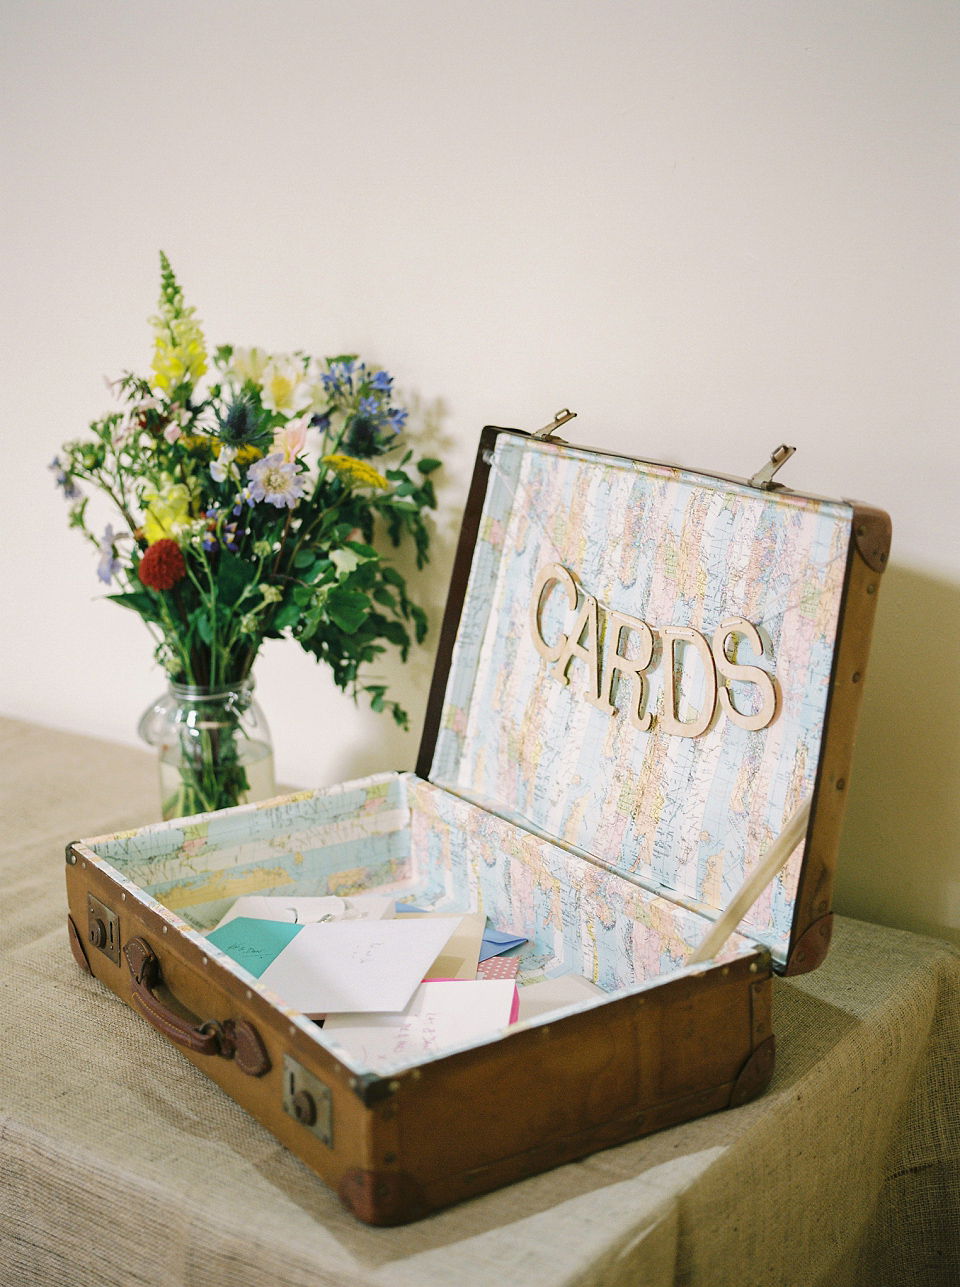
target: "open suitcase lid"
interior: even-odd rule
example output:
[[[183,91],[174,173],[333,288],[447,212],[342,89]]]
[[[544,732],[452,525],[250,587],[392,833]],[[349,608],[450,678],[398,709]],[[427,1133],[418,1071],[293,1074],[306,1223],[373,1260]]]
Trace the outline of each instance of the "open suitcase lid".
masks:
[[[420,776],[607,866],[648,889],[716,917],[804,801],[814,800],[806,837],[739,926],[793,974],[818,965],[829,942],[830,891],[843,802],[821,799],[825,773],[834,797],[845,785],[859,695],[834,701],[838,651],[855,548],[874,583],[886,560],[890,520],[878,511],[573,447],[557,441],[488,427],[482,437],[451,585],[418,765]],[[840,704],[847,727],[825,764],[828,719]],[[875,585],[852,654],[866,660]],[[820,923],[822,945],[811,949],[808,932]],[[672,655],[673,691],[663,683]],[[611,675],[614,654],[623,665]]]

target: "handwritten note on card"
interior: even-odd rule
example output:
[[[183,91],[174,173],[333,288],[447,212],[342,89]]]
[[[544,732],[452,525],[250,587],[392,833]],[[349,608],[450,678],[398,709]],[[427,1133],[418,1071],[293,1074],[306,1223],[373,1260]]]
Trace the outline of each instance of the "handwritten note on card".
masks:
[[[208,935],[208,940],[258,978],[289,945],[304,927],[286,922],[257,919],[239,916],[220,926]]]
[[[436,919],[354,920],[307,924],[261,974],[262,982],[303,1013],[311,1017],[345,1012],[402,1011],[432,963],[460,923],[461,917]]]
[[[419,987],[402,1014],[343,1014],[329,1017],[323,1031],[373,1072],[387,1072],[401,1064],[414,1063],[426,1056],[440,1054],[449,1049],[468,1044],[506,1028],[516,1017],[517,988],[512,980],[428,982]]]

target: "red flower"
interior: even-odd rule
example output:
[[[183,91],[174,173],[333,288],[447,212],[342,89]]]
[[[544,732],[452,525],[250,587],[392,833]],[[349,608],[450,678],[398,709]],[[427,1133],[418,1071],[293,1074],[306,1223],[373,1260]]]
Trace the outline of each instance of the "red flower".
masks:
[[[138,575],[143,584],[158,591],[171,590],[186,574],[186,567],[182,553],[176,542],[170,539],[161,539],[150,545],[139,564]]]

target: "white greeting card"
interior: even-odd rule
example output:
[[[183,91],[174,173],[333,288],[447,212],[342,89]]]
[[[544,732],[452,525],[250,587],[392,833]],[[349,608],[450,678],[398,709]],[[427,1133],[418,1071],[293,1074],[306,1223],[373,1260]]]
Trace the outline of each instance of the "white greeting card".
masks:
[[[423,982],[401,1014],[331,1014],[324,1026],[324,1032],[370,1070],[383,1073],[397,1066],[470,1043],[506,1028],[516,1017],[517,990],[513,980]]]
[[[260,975],[261,981],[306,1016],[315,1017],[343,1012],[402,1012],[430,966],[461,922],[460,916],[442,919],[342,920],[306,924]]]

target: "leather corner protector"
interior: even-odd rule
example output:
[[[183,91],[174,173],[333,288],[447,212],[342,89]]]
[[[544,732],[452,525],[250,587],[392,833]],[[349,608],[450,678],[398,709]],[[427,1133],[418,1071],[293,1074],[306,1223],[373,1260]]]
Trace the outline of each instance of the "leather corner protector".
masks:
[[[395,1080],[375,1074],[363,1074],[351,1080],[351,1088],[365,1107],[371,1107],[388,1098],[396,1091],[398,1084]]]
[[[427,1214],[429,1208],[421,1188],[411,1177],[402,1172],[349,1169],[343,1174],[339,1187],[339,1195],[342,1203],[351,1214],[365,1223],[377,1226],[394,1226],[404,1224]]]
[[[78,931],[72,916],[68,915],[68,933],[71,950],[75,961],[82,971],[89,975],[93,973],[88,960]]]
[[[830,945],[834,918],[831,912],[812,923],[797,941],[789,957],[784,974],[789,976],[807,973],[817,969],[826,956]]]
[[[856,502],[849,502],[854,507],[853,534],[856,547],[863,560],[874,572],[882,573],[887,565],[892,537],[892,523],[889,515],[884,511]]]
[[[766,1090],[772,1077],[775,1061],[775,1039],[772,1035],[754,1049],[741,1070],[733,1087],[729,1104],[730,1108],[738,1107],[756,1098]]]

